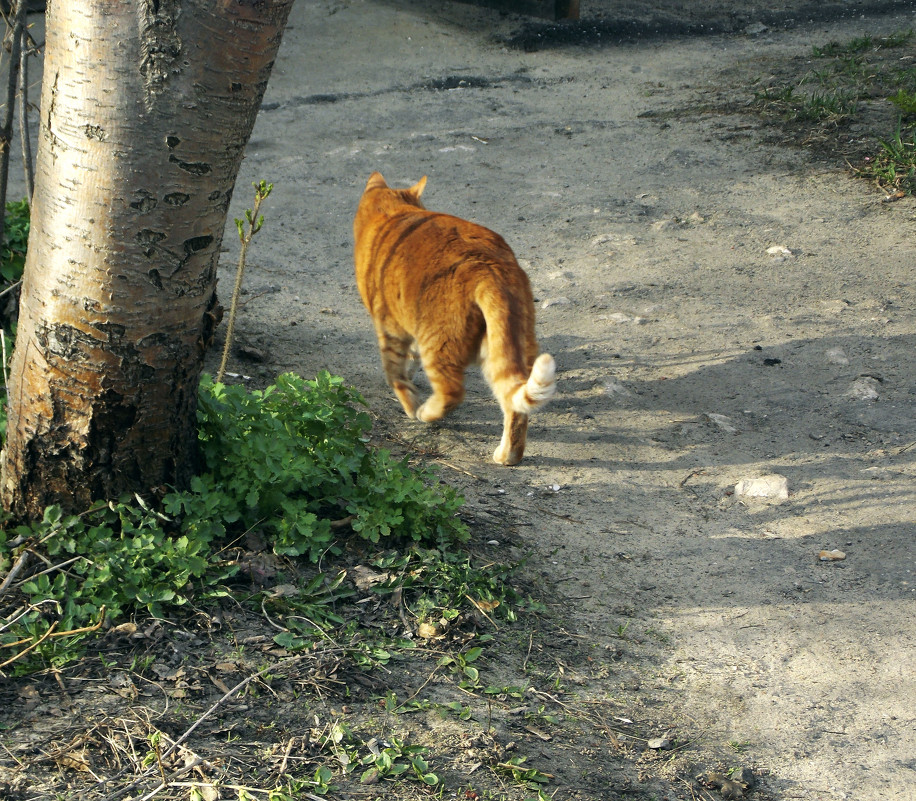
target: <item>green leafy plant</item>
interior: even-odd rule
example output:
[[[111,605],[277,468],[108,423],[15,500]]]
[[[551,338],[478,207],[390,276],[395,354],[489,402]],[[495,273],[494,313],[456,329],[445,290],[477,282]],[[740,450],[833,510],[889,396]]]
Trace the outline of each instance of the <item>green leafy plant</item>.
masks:
[[[274,385],[260,392],[203,380],[198,417],[201,449],[207,469],[194,484],[195,495],[176,495],[166,499],[167,512],[180,512],[195,525],[212,526],[215,519],[247,529],[256,527],[268,536],[276,554],[305,555],[315,561],[328,551],[335,551],[334,534],[346,527],[372,543],[389,537],[444,546],[467,538],[467,528],[457,515],[462,501],[455,491],[438,483],[430,470],[412,470],[404,460],[396,460],[386,451],[368,447],[369,416],[358,408],[364,404],[357,392],[344,386],[343,381],[324,372],[310,382],[292,374],[281,375]],[[202,511],[200,503],[216,497],[220,500]]]
[[[554,725],[560,725],[561,721],[557,715],[547,712],[545,705],[538,705],[537,712],[526,712],[525,715],[526,719],[542,721]]]
[[[104,617],[116,618],[129,608],[147,608],[152,614],[162,615],[165,607],[184,604],[187,585],[196,578],[212,585],[225,578],[227,572],[209,562],[208,542],[168,533],[163,516],[134,499],[119,503],[98,504],[81,515],[63,515],[58,507],[49,507],[39,524],[15,528],[12,533],[25,540],[24,549],[11,554],[18,559],[42,546],[46,559],[57,568],[43,571],[21,583],[19,590],[27,602],[27,611],[0,635],[0,646],[26,639],[38,644],[32,655],[56,667],[79,656],[82,642],[102,625]],[[28,670],[33,664],[27,660],[20,667]]]
[[[469,604],[481,614],[511,622],[517,618],[515,608],[522,601],[507,581],[517,567],[497,563],[475,566],[468,554],[447,549],[432,549],[417,545],[403,553],[390,552],[371,561],[372,567],[391,577],[372,588],[375,593],[383,595],[400,592],[421,622],[430,621],[445,627],[452,626]]]
[[[322,765],[316,768],[311,779],[290,779],[285,785],[276,787],[267,792],[267,801],[295,801],[300,798],[317,795],[324,796],[335,789],[332,783],[333,773],[327,766]]]
[[[438,776],[430,770],[429,765],[423,756],[427,750],[424,746],[407,745],[396,738],[392,738],[390,743],[385,743],[381,749],[376,746],[361,760],[361,764],[368,767],[361,776],[362,784],[373,784],[381,780],[397,778],[403,776],[429,786],[436,786],[439,782]]]
[[[524,764],[528,759],[523,756],[513,757],[496,765],[497,771],[508,773],[518,783],[530,790],[539,790],[542,785],[547,784],[552,777],[534,768],[528,767]]]
[[[267,592],[262,600],[262,608],[265,612],[282,616],[287,630],[274,636],[274,642],[291,650],[307,646],[324,635],[325,631],[331,627],[343,625],[345,621],[335,610],[338,603],[352,597],[354,593],[345,583],[346,571],[340,571],[335,575],[320,573],[305,585],[291,593]]]
[[[481,647],[473,647],[464,652],[441,657],[437,664],[441,667],[451,667],[460,674],[461,678],[459,685],[462,689],[476,689],[480,684],[479,669],[472,664],[480,657],[483,650]]]
[[[21,279],[26,255],[30,225],[30,208],[27,199],[7,203],[2,248],[0,248],[0,277],[5,284],[12,284]]]
[[[743,753],[750,745],[750,741],[746,740],[742,741],[732,740],[727,743],[728,747],[737,753]]]
[[[289,374],[261,392],[202,381],[199,410],[199,439],[206,470],[192,481],[191,491],[167,493],[158,509],[135,497],[97,505],[79,515],[65,515],[52,506],[37,525],[14,528],[15,549],[6,549],[7,534],[0,530],[0,568],[18,562],[39,549],[50,567],[20,583],[19,590],[28,607],[0,632],[0,652],[16,643],[26,643],[17,670],[28,670],[47,663],[58,666],[78,656],[82,642],[101,625],[103,613],[113,620],[131,609],[145,609],[156,616],[184,603],[192,589],[199,601],[227,591],[220,588],[239,568],[222,557],[218,545],[246,531],[257,528],[278,554],[316,559],[338,549],[338,539],[351,531],[364,540],[435,544],[443,552],[469,535],[457,514],[462,499],[429,471],[417,470],[368,445],[369,416],[359,409],[362,399],[341,380],[324,373],[311,382]],[[306,622],[302,626],[288,625],[283,644],[293,648],[315,638],[313,614],[329,626],[345,622],[333,613],[333,604],[348,593],[342,588],[343,574],[317,577],[292,600],[275,599]],[[384,644],[361,641],[354,649],[368,665],[389,660]]]
[[[440,708],[443,712],[452,714],[460,720],[465,721],[472,719],[472,711],[469,705],[464,705],[457,701],[452,701],[440,705]]]

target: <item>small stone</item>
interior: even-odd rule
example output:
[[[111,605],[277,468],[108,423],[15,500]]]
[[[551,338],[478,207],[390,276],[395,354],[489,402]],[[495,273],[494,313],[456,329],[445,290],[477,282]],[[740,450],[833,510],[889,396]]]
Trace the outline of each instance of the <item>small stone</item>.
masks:
[[[570,299],[566,297],[557,297],[555,298],[551,298],[545,299],[542,303],[542,308],[545,309],[549,308],[553,306],[562,305],[568,305],[572,303]]]
[[[660,737],[648,740],[647,747],[654,750],[670,750],[672,746],[671,740],[667,737]]]
[[[852,383],[845,394],[850,397],[856,400],[877,400],[879,396],[880,381],[870,376],[866,376],[858,379]]]
[[[845,560],[847,554],[837,549],[831,550],[820,550],[818,557],[820,561],[840,561]]]
[[[749,788],[753,788],[757,783],[757,778],[752,769],[745,767],[740,770],[737,774],[733,774],[733,777],[738,780]]]
[[[633,393],[620,382],[613,379],[610,379],[604,383],[604,389],[605,393],[611,396],[622,397],[627,397],[632,396]]]
[[[843,349],[839,347],[835,347],[827,350],[825,355],[828,363],[841,366],[848,366],[850,362]]]
[[[709,772],[696,778],[704,787],[717,789],[724,799],[740,799],[745,797],[744,792],[749,788],[745,782],[730,778],[715,772]]]
[[[737,433],[738,429],[733,426],[730,419],[725,415],[713,413],[706,413],[704,416],[717,427],[728,433]]]
[[[777,503],[780,503],[787,500],[789,496],[786,477],[778,474],[769,474],[757,478],[740,480],[736,485],[734,491],[736,497],[762,499]]]
[[[610,243],[620,245],[635,245],[636,241],[634,238],[614,233],[604,233],[592,238],[591,243],[593,245],[601,245]]]
[[[606,315],[601,315],[598,319],[616,323],[628,323],[633,322],[634,318],[624,313],[616,312]]]
[[[561,280],[571,282],[575,276],[572,272],[564,270],[558,270],[550,273],[549,272],[547,278],[553,281]]]
[[[777,245],[778,246],[772,246],[765,252],[772,257],[775,262],[781,262],[793,257],[793,252],[786,247]]]
[[[751,36],[756,36],[766,32],[769,29],[766,25],[760,22],[756,22],[748,25],[744,30],[745,34]]]

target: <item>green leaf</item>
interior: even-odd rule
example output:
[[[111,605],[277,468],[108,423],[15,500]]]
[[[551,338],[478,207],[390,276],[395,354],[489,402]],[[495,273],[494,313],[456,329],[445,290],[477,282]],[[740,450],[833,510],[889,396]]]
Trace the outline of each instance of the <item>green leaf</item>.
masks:
[[[470,649],[463,655],[466,662],[471,662],[475,661],[480,656],[483,651],[483,647],[474,647]]]

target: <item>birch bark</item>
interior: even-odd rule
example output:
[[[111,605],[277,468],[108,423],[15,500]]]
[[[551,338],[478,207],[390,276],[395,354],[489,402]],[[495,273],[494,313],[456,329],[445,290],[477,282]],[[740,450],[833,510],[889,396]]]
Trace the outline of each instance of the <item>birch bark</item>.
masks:
[[[219,312],[215,291],[219,253],[229,203],[242,156],[254,123],[293,0],[56,0],[48,4],[45,67],[31,229],[16,342],[10,373],[7,443],[0,459],[0,497],[5,508],[22,517],[38,517],[48,503],[79,511],[93,500],[188,483],[196,464],[196,393],[205,351]]]

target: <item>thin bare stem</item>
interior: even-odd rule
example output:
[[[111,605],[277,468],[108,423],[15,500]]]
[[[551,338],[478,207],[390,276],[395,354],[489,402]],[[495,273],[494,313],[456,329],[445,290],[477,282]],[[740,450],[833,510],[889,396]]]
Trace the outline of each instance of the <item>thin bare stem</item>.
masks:
[[[31,551],[25,550],[19,557],[8,572],[0,587],[0,597],[3,594],[16,576],[24,567],[28,561]],[[5,362],[5,340],[4,342],[4,364]],[[0,335],[2,335],[2,330],[0,330]]]
[[[19,94],[19,124],[22,153],[27,198],[30,204],[34,188],[34,169],[28,121],[28,58],[33,52],[29,44],[30,36],[25,26],[23,26],[20,35]],[[21,0],[21,5],[25,7],[27,0]]]
[[[262,181],[258,184],[253,184],[255,191],[255,198],[253,210],[246,210],[246,216],[249,226],[247,234],[244,230],[244,222],[239,219],[235,219],[241,246],[235,282],[232,296],[225,340],[221,362],[216,377],[216,382],[221,382],[224,376],[233,337],[235,320],[238,306],[238,298],[240,293],[245,266],[247,250],[252,238],[260,229],[263,223],[263,216],[259,216],[260,203],[269,195],[273,185]]]
[[[5,331],[0,327],[0,348],[2,348],[2,368],[4,387],[9,387],[9,380],[7,368],[7,349]]]
[[[4,242],[5,216],[13,119],[20,62],[20,54],[22,35],[24,29],[27,0],[16,0],[11,5],[12,25],[7,19],[7,35],[10,46],[9,72],[2,120],[0,120],[0,243]]]

